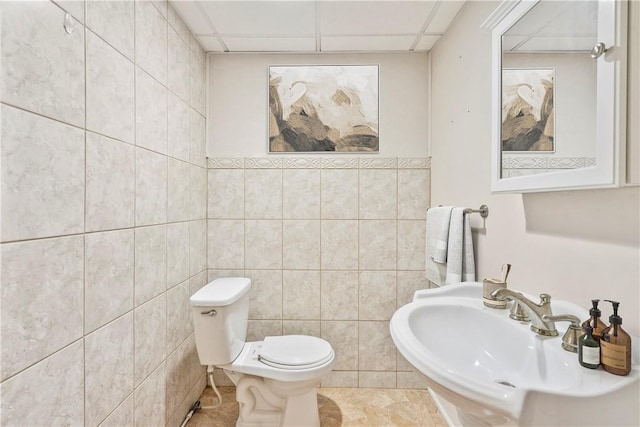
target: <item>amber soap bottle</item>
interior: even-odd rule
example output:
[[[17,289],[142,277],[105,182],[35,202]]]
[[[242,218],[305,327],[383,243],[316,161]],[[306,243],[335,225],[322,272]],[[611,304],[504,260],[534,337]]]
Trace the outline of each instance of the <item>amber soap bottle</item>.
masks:
[[[586,326],[589,325],[592,329],[592,335],[596,340],[600,340],[603,332],[608,326],[600,319],[601,315],[601,312],[598,308],[599,299],[592,300],[592,307],[589,311],[590,317],[582,323],[582,328],[586,333]]]
[[[603,331],[600,343],[601,347],[601,363],[604,369],[609,372],[618,375],[627,375],[631,370],[631,338],[622,328],[622,319],[618,314],[619,302],[607,300],[605,300],[612,303],[613,307],[613,315],[609,317],[610,325]]]

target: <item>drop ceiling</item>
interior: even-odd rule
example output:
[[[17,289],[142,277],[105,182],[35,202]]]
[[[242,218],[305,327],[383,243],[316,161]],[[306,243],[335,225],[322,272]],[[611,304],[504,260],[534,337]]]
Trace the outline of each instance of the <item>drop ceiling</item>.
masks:
[[[513,53],[552,52],[589,52],[597,41],[598,21],[598,3],[594,1],[542,1],[529,10],[520,20],[507,31],[503,37],[503,50]]]
[[[345,1],[341,0],[292,0],[288,1],[204,0],[173,0],[172,4],[208,52],[342,52],[429,51],[445,32],[464,3],[463,0],[378,1],[374,0]]]

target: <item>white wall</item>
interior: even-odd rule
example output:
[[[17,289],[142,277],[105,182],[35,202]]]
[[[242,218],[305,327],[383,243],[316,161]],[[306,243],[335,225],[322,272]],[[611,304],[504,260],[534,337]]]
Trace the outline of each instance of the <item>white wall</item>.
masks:
[[[209,87],[207,156],[264,156],[267,152],[268,65],[379,64],[379,104],[380,156],[387,157],[391,156],[424,157],[428,155],[428,56],[424,53],[390,53],[386,54],[340,54],[306,55],[276,54],[242,54],[208,55],[209,66],[208,77]]]
[[[495,2],[468,2],[446,34],[432,51],[432,162],[432,205],[449,204],[477,207],[484,202],[490,207],[490,215],[484,223],[477,215],[473,217],[479,278],[496,276],[504,262],[514,264],[509,282],[511,287],[534,294],[548,292],[555,298],[569,300],[588,308],[590,298],[612,299],[621,301],[620,313],[624,320],[624,326],[634,335],[640,335],[639,297],[639,212],[640,200],[638,187],[602,190],[587,190],[519,195],[492,195],[490,187],[491,105],[491,35],[489,30],[480,29],[480,25],[499,3]],[[607,317],[611,309],[605,305],[603,312]],[[636,70],[630,70],[629,76],[638,75]]]

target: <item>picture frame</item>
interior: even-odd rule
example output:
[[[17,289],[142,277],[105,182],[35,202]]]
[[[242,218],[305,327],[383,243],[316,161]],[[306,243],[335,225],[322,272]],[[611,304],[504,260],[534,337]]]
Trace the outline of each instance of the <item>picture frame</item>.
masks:
[[[269,67],[268,145],[270,153],[313,153],[324,152],[379,153],[379,65],[274,65]]]
[[[531,69],[515,68],[504,68],[502,72],[502,118],[501,137],[502,151],[510,153],[529,153],[533,152],[542,153],[552,153],[556,152],[555,129],[555,110],[554,106],[555,90],[555,68],[535,68]]]

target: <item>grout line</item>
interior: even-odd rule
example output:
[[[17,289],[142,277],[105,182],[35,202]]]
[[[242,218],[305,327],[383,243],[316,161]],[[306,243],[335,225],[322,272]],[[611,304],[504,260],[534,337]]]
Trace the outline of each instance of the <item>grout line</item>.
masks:
[[[42,113],[38,112],[10,103],[6,101],[2,100],[0,104],[9,107],[19,110],[23,112],[30,113],[37,116],[66,125],[85,132],[87,131],[85,127],[79,126],[75,124],[69,123],[54,117],[48,116]],[[86,118],[86,104],[85,109],[84,115]],[[85,91],[85,105],[86,103],[86,89]],[[85,78],[85,88],[86,86],[86,76]],[[86,70],[86,63],[85,68]]]
[[[83,374],[82,384],[83,390],[83,421],[86,425],[87,418],[86,403],[87,388],[86,381],[86,361],[87,357],[86,352],[86,345],[85,336],[87,335],[86,326],[86,294],[85,289],[87,285],[86,280],[86,270],[85,266],[87,262],[86,253],[86,240],[87,216],[87,129],[87,103],[88,75],[87,71],[88,67],[88,55],[87,32],[86,21],[87,23],[87,5],[85,2],[84,7],[83,42],[84,46],[83,52],[84,56],[84,65],[83,69],[84,73],[84,121],[83,126],[85,145],[84,143],[85,153],[84,163],[85,173],[85,181],[84,185],[85,195],[85,199],[83,207],[84,212],[83,241],[83,309],[82,324],[83,338],[82,336]]]

